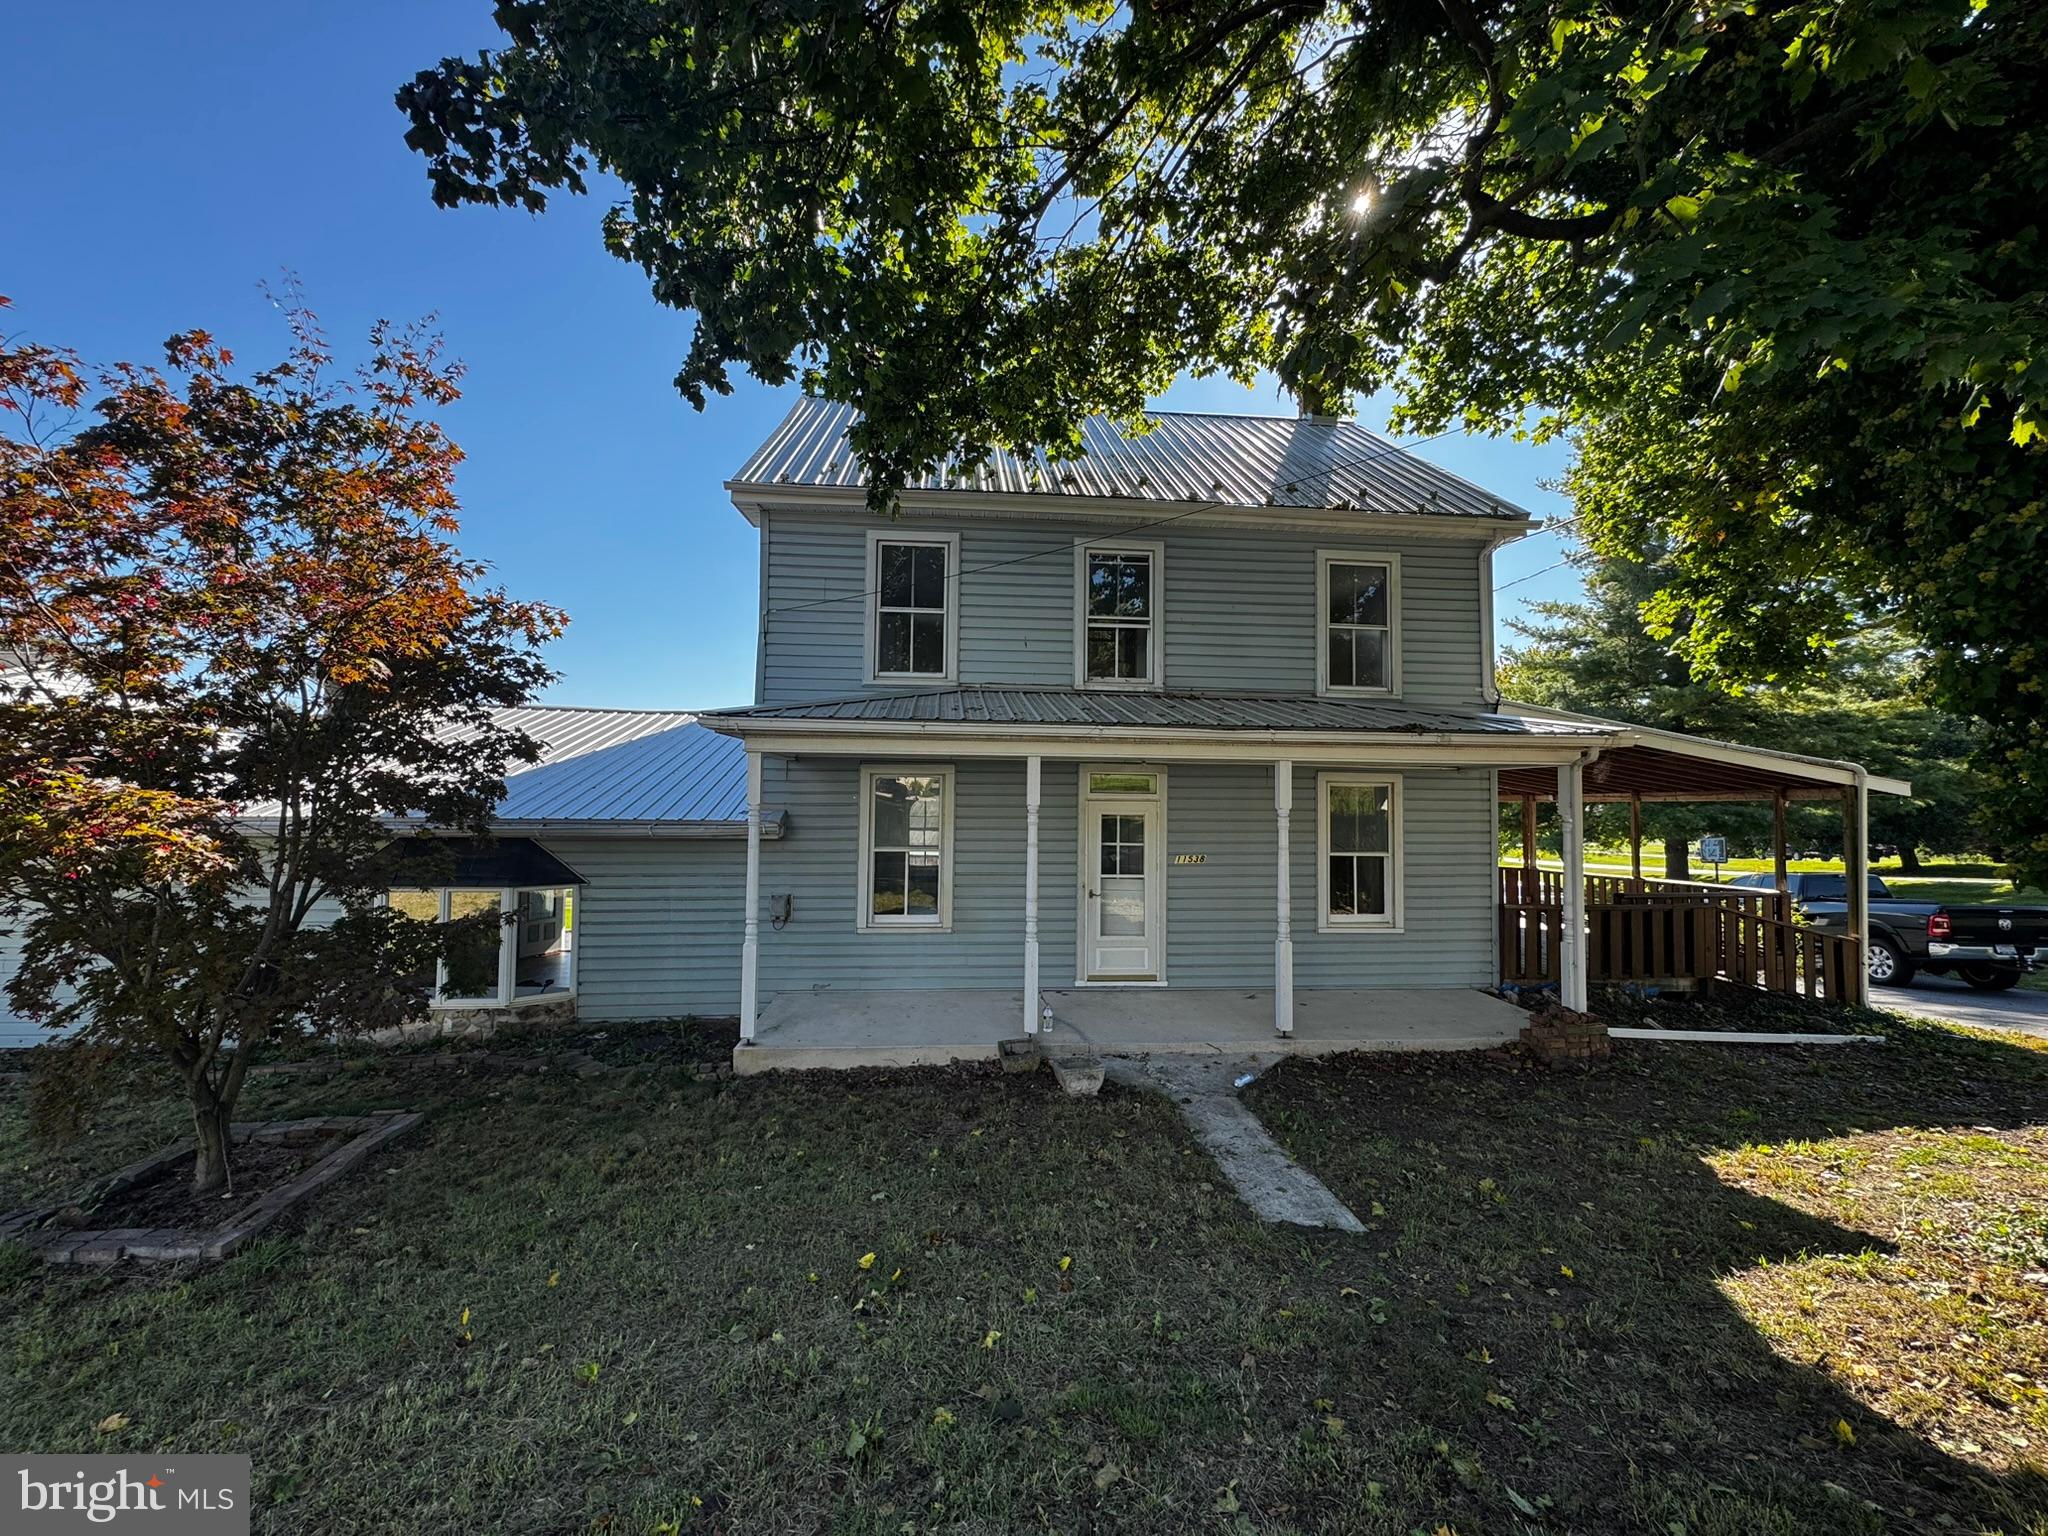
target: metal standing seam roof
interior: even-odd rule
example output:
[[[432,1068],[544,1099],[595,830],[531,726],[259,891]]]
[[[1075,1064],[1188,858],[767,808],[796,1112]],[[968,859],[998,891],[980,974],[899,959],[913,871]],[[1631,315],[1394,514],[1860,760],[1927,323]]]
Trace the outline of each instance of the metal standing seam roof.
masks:
[[[1395,514],[1428,514],[1519,521],[1529,513],[1347,419],[1151,412],[1152,431],[1128,438],[1105,418],[1089,418],[1082,426],[1084,455],[1055,463],[1042,452],[1024,455],[998,451],[981,469],[946,468],[924,477],[909,489],[998,492],[1253,507],[1285,507]],[[763,492],[778,486],[858,489],[867,482],[847,439],[858,414],[849,406],[804,396],[727,486]]]
[[[542,762],[511,775],[494,819],[502,823],[577,822],[744,823],[747,813],[745,752],[740,742],[702,727],[693,713],[572,709],[538,706],[498,711],[498,723],[517,727],[545,743]]]
[[[763,720],[1030,726],[1096,726],[1215,731],[1266,730],[1456,733],[1482,735],[1601,735],[1604,728],[1575,722],[1421,708],[1374,701],[1270,694],[1110,692],[1073,689],[964,686],[895,694],[706,712],[703,718],[713,726]]]

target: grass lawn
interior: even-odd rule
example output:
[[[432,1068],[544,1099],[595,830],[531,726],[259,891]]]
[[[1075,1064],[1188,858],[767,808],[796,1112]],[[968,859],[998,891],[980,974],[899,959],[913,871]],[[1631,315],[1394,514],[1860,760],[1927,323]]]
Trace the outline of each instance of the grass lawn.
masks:
[[[1269,1228],[1251,1219],[1158,1097],[1064,1101],[1043,1074],[915,1073],[709,1081],[628,1031],[608,1041],[623,1069],[591,1078],[383,1056],[325,1079],[263,1078],[261,1114],[418,1106],[430,1120],[289,1230],[214,1268],[67,1275],[1,1259],[0,1442],[14,1449],[240,1451],[254,1456],[258,1531],[1098,1531],[1571,1533],[2048,1532],[2048,1051],[1884,1019],[1892,1044],[1800,1052],[1638,1045],[1593,1070],[1546,1072],[1495,1057],[1357,1057],[1282,1066],[1248,1091],[1265,1122],[1371,1224],[1364,1238]],[[19,1086],[0,1088],[0,1206],[153,1145],[165,1119],[131,1110],[60,1158],[26,1142]]]

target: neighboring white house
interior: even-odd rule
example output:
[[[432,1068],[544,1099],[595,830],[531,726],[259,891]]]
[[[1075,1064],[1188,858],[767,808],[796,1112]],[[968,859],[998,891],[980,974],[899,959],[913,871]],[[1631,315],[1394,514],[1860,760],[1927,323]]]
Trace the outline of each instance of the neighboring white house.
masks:
[[[538,709],[514,713],[550,746],[545,764],[515,776],[500,814],[498,864],[480,849],[458,888],[425,897],[436,912],[496,901],[511,915],[497,989],[445,1007],[564,1005],[586,1019],[740,1013],[746,1064],[992,1055],[997,1039],[1065,1026],[1092,1040],[1245,1037],[1392,1038],[1403,1017],[1449,1020],[1476,1042],[1513,1030],[1485,990],[1501,979],[1497,828],[1502,798],[1555,797],[1566,811],[1568,866],[1576,863],[1584,798],[1843,795],[1856,818],[1870,781],[1855,767],[1502,705],[1493,673],[1493,552],[1537,526],[1527,513],[1343,420],[1162,414],[1136,439],[1090,422],[1083,459],[1058,465],[1003,456],[981,471],[936,475],[905,493],[893,520],[867,512],[845,408],[804,399],[726,488],[760,536],[759,642],[754,706],[695,715]],[[1586,967],[1568,943],[1560,976],[1566,1000],[1584,1003]]]

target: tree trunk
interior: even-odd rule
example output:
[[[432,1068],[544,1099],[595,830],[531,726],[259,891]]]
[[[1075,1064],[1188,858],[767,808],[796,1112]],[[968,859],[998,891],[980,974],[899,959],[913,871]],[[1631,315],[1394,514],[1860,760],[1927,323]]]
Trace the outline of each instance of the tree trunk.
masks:
[[[1899,855],[1902,874],[1916,875],[1922,872],[1922,866],[1916,847],[1908,841],[1899,843]]]
[[[1665,878],[1669,880],[1686,881],[1692,879],[1689,858],[1689,843],[1685,837],[1666,837],[1664,841]]]
[[[226,1188],[228,1181],[232,1102],[214,1089],[202,1073],[189,1082],[189,1096],[197,1147],[192,1186],[194,1193],[203,1194]]]

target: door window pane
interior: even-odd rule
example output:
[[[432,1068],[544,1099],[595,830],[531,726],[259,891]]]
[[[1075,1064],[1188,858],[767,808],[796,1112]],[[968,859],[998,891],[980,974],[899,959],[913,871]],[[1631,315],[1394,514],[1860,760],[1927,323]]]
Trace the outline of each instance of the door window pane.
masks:
[[[1101,881],[1100,904],[1100,932],[1103,937],[1140,936],[1145,933],[1146,903],[1145,882],[1142,877],[1117,876],[1105,878]]]
[[[1091,795],[1110,794],[1141,794],[1150,795],[1156,792],[1157,782],[1155,775],[1144,773],[1112,773],[1091,774],[1088,781],[1088,790]]]

